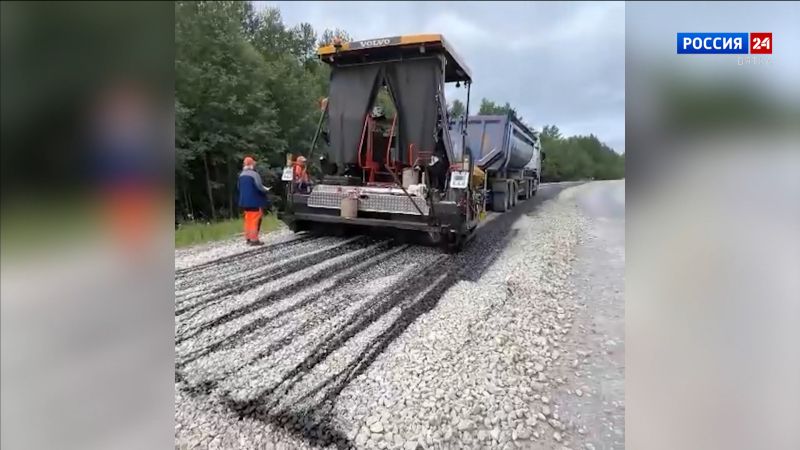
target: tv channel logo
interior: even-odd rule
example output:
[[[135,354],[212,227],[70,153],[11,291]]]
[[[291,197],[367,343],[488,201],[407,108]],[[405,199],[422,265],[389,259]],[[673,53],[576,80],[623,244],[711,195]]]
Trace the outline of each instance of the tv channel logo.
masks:
[[[772,54],[772,33],[677,33],[677,54]]]

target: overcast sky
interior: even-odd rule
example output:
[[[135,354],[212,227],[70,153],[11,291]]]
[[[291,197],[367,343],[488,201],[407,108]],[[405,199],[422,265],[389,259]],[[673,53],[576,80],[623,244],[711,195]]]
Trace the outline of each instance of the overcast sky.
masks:
[[[447,38],[472,70],[473,82],[471,110],[476,111],[483,96],[501,104],[510,102],[528,123],[539,129],[546,124],[555,124],[567,135],[593,133],[621,154],[625,147],[624,113],[625,109],[625,8],[622,2],[609,3],[547,2],[340,2],[255,2],[258,7],[277,6],[288,26],[307,21],[320,33],[326,28],[341,28],[357,40],[406,34],[439,33]],[[464,93],[464,89],[447,91],[449,103],[454,99],[453,92]]]

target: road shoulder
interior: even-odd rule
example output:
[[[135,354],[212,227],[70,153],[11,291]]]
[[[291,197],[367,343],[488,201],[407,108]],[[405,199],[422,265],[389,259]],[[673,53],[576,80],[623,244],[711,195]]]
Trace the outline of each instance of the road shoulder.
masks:
[[[563,383],[559,389],[557,397],[561,412],[569,426],[573,430],[571,448],[596,449],[624,449],[624,420],[625,416],[624,395],[625,350],[624,339],[624,288],[625,254],[624,181],[590,183],[574,193],[588,222],[586,233],[577,248],[571,283],[575,291],[576,310],[573,330],[566,345],[570,359],[562,361],[559,371]]]

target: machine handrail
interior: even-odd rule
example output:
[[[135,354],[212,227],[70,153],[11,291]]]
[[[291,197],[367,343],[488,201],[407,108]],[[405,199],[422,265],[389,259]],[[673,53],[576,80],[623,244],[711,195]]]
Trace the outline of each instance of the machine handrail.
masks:
[[[360,141],[358,148],[357,157],[357,162],[360,167],[362,165],[361,161],[362,151],[364,140],[366,134],[369,117],[369,112],[365,117],[364,126],[362,130],[362,133]]]
[[[386,150],[385,157],[385,165],[389,170],[393,170],[395,167],[390,158],[390,154],[392,142],[392,138],[394,137],[394,132],[397,119],[397,113],[393,118],[392,124]]]

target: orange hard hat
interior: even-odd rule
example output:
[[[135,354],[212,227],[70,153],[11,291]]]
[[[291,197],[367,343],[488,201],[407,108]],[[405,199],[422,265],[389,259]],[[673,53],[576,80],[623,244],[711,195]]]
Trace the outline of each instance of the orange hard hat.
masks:
[[[244,159],[244,165],[251,165],[255,164],[255,159],[249,156],[246,156]]]

